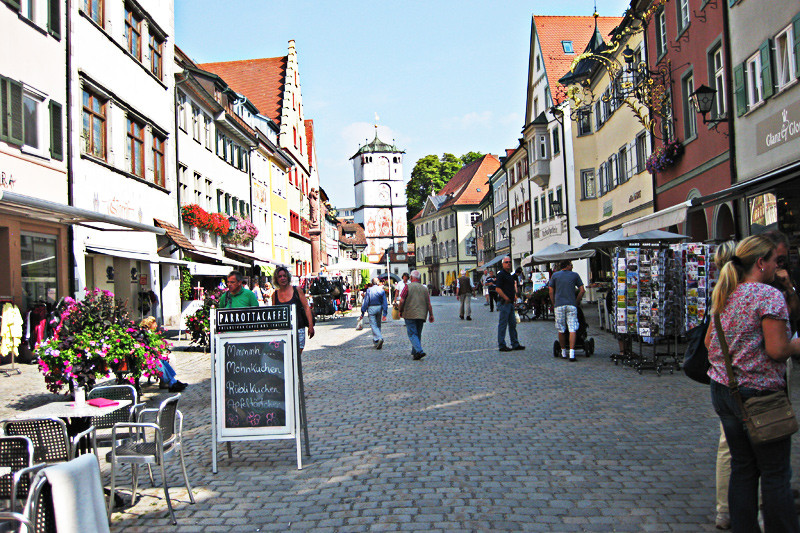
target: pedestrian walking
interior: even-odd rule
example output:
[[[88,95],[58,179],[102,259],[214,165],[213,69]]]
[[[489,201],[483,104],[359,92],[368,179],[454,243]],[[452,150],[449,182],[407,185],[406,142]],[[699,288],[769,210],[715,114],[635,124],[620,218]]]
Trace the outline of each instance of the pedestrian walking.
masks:
[[[487,279],[489,276],[489,271],[490,270],[486,269],[480,279],[480,285],[482,289],[485,300],[484,306],[489,306],[489,292],[487,284]]]
[[[466,316],[466,320],[471,320],[471,300],[473,292],[472,280],[466,275],[466,270],[462,269],[456,283],[456,296],[460,304],[459,311],[459,317],[463,320]]]
[[[790,357],[800,355],[800,340],[789,338],[789,311],[784,294],[770,285],[778,268],[776,245],[766,237],[757,235],[746,238],[735,248],[735,253],[723,267],[712,295],[711,314],[718,315],[729,350],[729,356],[723,354],[716,326],[709,326],[705,340],[711,365],[709,372],[712,404],[721,421],[731,454],[731,473],[728,491],[731,524],[732,530],[742,532],[761,531],[758,520],[759,507],[758,488],[761,481],[764,531],[799,532],[800,527],[791,492],[791,436],[765,444],[753,444],[748,435],[740,405],[749,399],[786,389],[786,362]],[[736,372],[728,368],[727,357]]]
[[[515,290],[516,292],[515,284],[512,274],[512,264],[510,256],[506,256],[502,261],[502,268],[498,273],[495,282],[496,293],[498,300],[498,308],[499,316],[497,340],[500,352],[505,352],[515,350],[524,350],[525,347],[519,344],[516,327],[517,325],[514,313]],[[505,342],[505,338],[506,330],[508,330],[511,348]]]
[[[254,279],[252,291],[256,297],[259,306],[265,305],[263,292],[259,285],[258,281]]]
[[[372,285],[367,289],[361,309],[361,319],[363,319],[365,312],[368,316],[373,336],[373,341],[375,348],[379,350],[382,348],[384,341],[381,330],[382,321],[387,319],[388,304],[386,292],[381,284],[379,279],[376,277],[372,279]]]
[[[421,276],[418,270],[413,270],[410,276],[410,282],[405,287],[401,296],[399,309],[405,321],[407,334],[412,346],[412,355],[414,360],[422,359],[426,355],[422,347],[422,331],[426,318],[433,324],[434,319],[430,296],[426,287],[420,283]]]
[[[492,270],[487,270],[486,278],[485,282],[487,289],[488,297],[488,301],[490,308],[490,312],[494,312],[494,308],[495,300],[499,302],[498,297],[496,290],[496,279]]]
[[[575,362],[575,347],[579,325],[577,306],[579,306],[585,291],[584,285],[579,275],[572,270],[573,266],[571,261],[565,260],[560,263],[560,270],[554,273],[548,283],[550,299],[554,306],[555,322],[562,351],[562,358],[569,358],[570,362]]]
[[[395,293],[393,301],[395,307],[399,306],[400,298],[403,290],[408,283],[409,278],[409,274],[406,272],[404,272],[401,277],[401,281],[397,282],[395,285]]]

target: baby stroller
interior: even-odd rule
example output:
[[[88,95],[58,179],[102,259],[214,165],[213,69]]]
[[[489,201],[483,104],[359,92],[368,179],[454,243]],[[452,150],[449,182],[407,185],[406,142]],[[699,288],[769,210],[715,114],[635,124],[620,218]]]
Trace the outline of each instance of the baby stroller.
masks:
[[[576,336],[575,350],[583,349],[586,358],[590,357],[594,353],[595,343],[593,338],[587,338],[588,334],[588,324],[585,318],[585,316],[580,306],[577,306],[578,321],[579,325]],[[560,343],[557,339],[554,343],[553,352],[554,357],[561,357],[561,348]]]

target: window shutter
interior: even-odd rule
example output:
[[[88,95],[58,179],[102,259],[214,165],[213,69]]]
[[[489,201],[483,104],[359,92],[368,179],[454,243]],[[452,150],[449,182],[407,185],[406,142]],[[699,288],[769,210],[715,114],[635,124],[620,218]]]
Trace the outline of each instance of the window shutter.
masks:
[[[48,11],[48,33],[58,40],[60,40],[61,34],[61,25],[60,8],[61,0],[49,0]]]
[[[63,135],[62,130],[63,126],[62,113],[62,105],[52,100],[49,103],[50,119],[50,154],[52,158],[60,161],[63,160]]]
[[[24,135],[23,130],[24,126],[23,117],[23,92],[21,84],[11,79],[7,79],[7,104],[4,110],[7,114],[8,119],[7,126],[7,138],[10,142],[21,145],[23,144]]]
[[[792,24],[794,43],[794,50],[793,50],[795,65],[795,77],[800,77],[800,12],[792,19]]]
[[[767,38],[760,48],[761,70],[762,85],[763,87],[763,97],[765,100],[774,95],[774,86],[773,81],[774,79],[772,65],[772,40]]]
[[[627,152],[627,157],[628,161],[627,168],[627,173],[628,179],[631,179],[635,173],[638,173],[638,168],[634,169],[638,163],[635,153],[636,153],[636,142],[634,141],[629,144]]]
[[[743,63],[734,68],[733,74],[734,80],[734,92],[736,104],[737,116],[741,116],[747,112],[747,92],[745,80],[745,64]]]
[[[4,0],[4,2],[17,12],[20,10],[20,6],[21,6],[20,0]]]

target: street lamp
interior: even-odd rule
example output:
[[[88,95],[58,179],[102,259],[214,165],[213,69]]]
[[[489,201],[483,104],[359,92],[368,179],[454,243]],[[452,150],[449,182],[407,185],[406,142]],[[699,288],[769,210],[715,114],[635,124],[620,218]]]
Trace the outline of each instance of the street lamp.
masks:
[[[557,216],[560,216],[564,214],[562,209],[562,205],[560,200],[556,199],[550,202],[550,208],[551,212]]]
[[[506,238],[507,229],[505,226],[501,226],[499,229],[501,236],[502,240]]]
[[[705,85],[702,85],[689,95],[693,106],[702,117],[704,124],[718,124],[722,122],[727,122],[728,118],[727,115],[721,115],[720,117],[707,120],[706,115],[713,109],[715,97],[717,92],[716,90]]]

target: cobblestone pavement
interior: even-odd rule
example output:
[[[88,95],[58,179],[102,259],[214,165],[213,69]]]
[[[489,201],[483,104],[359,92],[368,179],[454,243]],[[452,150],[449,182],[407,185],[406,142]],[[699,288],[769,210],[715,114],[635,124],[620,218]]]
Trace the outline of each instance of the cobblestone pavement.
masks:
[[[178,350],[173,357],[180,380],[190,383],[179,405],[185,415],[184,435],[189,473],[197,503],[190,506],[176,463],[168,467],[178,526],[170,525],[162,492],[145,482],[136,506],[113,514],[112,532],[193,531],[564,531],[713,531],[714,461],[719,428],[706,388],[679,374],[638,373],[608,360],[617,343],[598,328],[593,306],[584,306],[597,347],[595,355],[572,364],[551,356],[555,332],[552,322],[524,322],[517,327],[526,350],[500,354],[495,347],[497,315],[473,299],[473,322],[458,320],[456,298],[434,298],[436,322],[425,326],[423,337],[427,358],[413,362],[402,321],[386,323],[384,349],[374,350],[368,329],[355,332],[355,316],[320,323],[303,356],[311,450],[302,470],[296,469],[294,441],[233,442],[233,460],[220,451],[218,475],[211,474],[209,385],[210,365],[207,354]],[[0,379],[0,418],[51,400],[34,366],[24,366],[22,375]],[[152,405],[165,395],[153,385],[145,387],[146,398]]]

